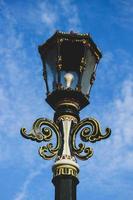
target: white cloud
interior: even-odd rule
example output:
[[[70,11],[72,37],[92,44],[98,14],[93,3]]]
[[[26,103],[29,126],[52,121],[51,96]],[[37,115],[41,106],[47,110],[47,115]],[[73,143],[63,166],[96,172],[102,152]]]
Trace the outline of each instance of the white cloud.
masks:
[[[117,25],[122,26],[122,27],[132,29],[133,17],[133,0],[123,0],[113,1],[113,0],[111,1],[112,3],[115,7],[117,11],[117,16],[116,13],[113,17],[114,24],[115,23],[117,23]]]
[[[119,185],[121,188],[125,188],[125,183],[121,180],[126,172],[133,172],[133,150],[132,146],[133,142],[133,136],[132,132],[133,128],[133,109],[132,105],[133,99],[133,81],[130,79],[124,81],[119,92],[119,97],[118,97],[108,105],[102,114],[99,115],[104,117],[102,120],[104,124],[108,124],[112,130],[112,135],[108,139],[103,142],[98,142],[96,146],[90,145],[93,146],[94,152],[93,158],[92,158],[86,163],[81,163],[81,170],[87,170],[82,176],[82,181],[88,182],[91,178],[91,187],[96,184],[102,187],[110,190]],[[127,183],[126,187],[130,188],[130,184]],[[86,175],[87,172],[88,178]]]
[[[63,14],[66,18],[68,21],[68,30],[79,31],[81,29],[81,25],[79,15],[79,11],[77,6],[75,6],[77,5],[71,2],[73,1],[69,0],[61,0],[63,1],[59,1],[63,10]]]
[[[124,9],[123,10],[121,10],[125,12],[122,14],[126,15],[133,14],[133,5],[132,7],[133,3],[133,0],[123,0],[119,1],[120,6]]]
[[[128,80],[124,82],[122,90],[122,99],[118,99],[115,101],[116,113],[117,115],[115,116],[116,120],[115,123],[115,127],[116,133],[119,132],[121,133],[121,136],[123,136],[124,144],[128,144],[131,145],[133,141],[133,136],[132,132],[133,128],[133,108],[132,104],[133,100],[133,82],[130,80]]]
[[[53,4],[48,1],[42,2],[39,4],[38,5],[39,8],[38,13],[40,13],[41,19],[44,25],[48,26],[49,29],[51,33],[57,29],[61,27],[60,26],[62,27],[62,25],[64,26],[65,30],[69,31],[70,30],[79,31],[81,24],[80,25],[79,13],[78,8],[75,3],[74,3],[70,0],[64,0],[60,1],[60,0],[55,3],[57,4]]]
[[[37,154],[37,146],[33,147],[32,145],[26,145],[22,138],[20,134],[20,129],[22,126],[31,127],[34,120],[38,117],[42,117],[43,113],[42,107],[38,105],[42,104],[43,100],[41,92],[43,91],[43,88],[38,91],[37,88],[39,83],[37,77],[35,83],[34,78],[35,74],[33,68],[31,68],[35,66],[36,61],[32,55],[33,58],[28,57],[28,52],[25,46],[25,42],[23,34],[16,30],[17,19],[12,13],[6,4],[2,1],[0,4],[0,8],[2,12],[3,21],[0,20],[0,26],[2,27],[2,31],[0,33],[0,41],[1,45],[0,52],[0,71],[1,69],[0,78],[0,138],[2,138],[0,141],[0,151],[1,153],[0,158],[0,162],[2,166],[7,166],[14,165],[18,164],[21,166],[29,164],[34,164]],[[31,152],[30,149],[32,150],[36,148],[36,156],[34,158],[34,153],[35,151]],[[46,117],[48,116],[47,107],[46,108]],[[26,156],[28,151],[29,156],[30,157]],[[38,73],[37,69],[35,73]],[[11,155],[12,152],[13,158]]]
[[[27,30],[33,34],[42,35],[45,37],[50,34],[53,34],[57,29],[63,31],[69,31],[71,30],[76,31],[80,31],[81,29],[81,24],[79,15],[79,11],[78,7],[74,1],[70,0],[61,0],[63,1],[58,0],[54,2],[46,0],[44,1],[40,0],[42,1],[35,1],[37,2],[33,5],[29,3],[27,7],[25,7],[25,13],[21,12],[21,7],[20,9],[19,4],[15,4],[14,8],[10,6],[10,7],[13,12],[17,13],[17,22],[23,24],[24,24],[25,30]]]
[[[55,31],[56,29],[57,24],[59,19],[59,15],[58,15],[56,3],[55,5],[52,4],[48,1],[42,1],[42,2],[38,4],[38,13],[40,16],[40,22],[42,22],[44,26],[48,27],[48,29],[49,29],[51,33]]]
[[[20,189],[20,190],[15,196],[14,200],[23,200],[27,199],[28,194],[28,190],[33,180],[34,179],[42,173],[45,168],[46,171],[46,169],[49,165],[49,163],[47,163],[47,164],[39,166],[39,169],[32,170],[24,182]]]

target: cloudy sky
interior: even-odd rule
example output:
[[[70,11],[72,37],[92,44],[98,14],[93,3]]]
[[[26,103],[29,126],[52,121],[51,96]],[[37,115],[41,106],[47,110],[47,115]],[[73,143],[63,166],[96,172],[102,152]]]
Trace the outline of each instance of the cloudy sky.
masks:
[[[90,160],[83,162],[79,162],[80,166],[80,183],[78,186],[78,199],[105,200],[120,200],[133,200],[133,105],[133,55],[133,0],[67,0],[30,0],[26,1],[18,0],[0,0],[0,200],[54,200],[54,188],[51,182],[52,175],[51,168],[54,161],[44,161],[38,154],[38,148],[40,144],[22,138],[19,131],[21,127],[25,127],[29,130],[36,119],[40,117],[45,117],[52,119],[53,115],[53,111],[45,102],[45,87],[42,75],[42,66],[37,47],[41,44],[57,30],[66,31],[72,30],[83,33],[90,33],[95,41],[103,52],[103,57],[98,67],[96,81],[91,93],[91,104],[81,112],[81,118],[90,117],[94,117],[100,121],[102,126],[103,132],[107,125],[112,129],[112,136],[107,140],[99,142],[94,145],[94,155]]]

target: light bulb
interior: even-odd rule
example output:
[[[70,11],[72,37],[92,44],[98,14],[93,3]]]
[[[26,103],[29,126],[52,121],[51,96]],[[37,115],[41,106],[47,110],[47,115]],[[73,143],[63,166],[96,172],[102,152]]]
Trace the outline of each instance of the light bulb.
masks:
[[[72,83],[74,78],[73,74],[69,73],[66,73],[64,77],[64,78],[66,82],[66,88],[69,88],[70,87]]]

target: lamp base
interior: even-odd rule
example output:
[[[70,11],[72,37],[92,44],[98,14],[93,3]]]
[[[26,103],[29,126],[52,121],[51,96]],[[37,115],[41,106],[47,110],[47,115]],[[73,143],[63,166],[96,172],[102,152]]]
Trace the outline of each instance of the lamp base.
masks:
[[[54,91],[47,96],[46,100],[49,105],[55,110],[57,110],[59,104],[64,103],[68,104],[66,105],[73,104],[78,108],[78,112],[79,111],[81,110],[89,104],[89,102],[88,97],[83,94],[82,92],[78,91],[72,90],[68,88],[68,89],[63,90],[63,89],[58,90],[60,89]]]

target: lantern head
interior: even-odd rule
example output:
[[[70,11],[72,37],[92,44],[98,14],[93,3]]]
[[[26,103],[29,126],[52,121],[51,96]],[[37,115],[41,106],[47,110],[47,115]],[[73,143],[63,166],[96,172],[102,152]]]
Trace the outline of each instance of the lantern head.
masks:
[[[86,106],[89,102],[89,97],[91,88],[93,83],[95,79],[96,67],[99,61],[102,56],[101,53],[91,38],[89,34],[78,34],[73,32],[67,33],[57,31],[51,38],[46,41],[43,45],[39,46],[39,52],[41,56],[43,64],[43,71],[44,79],[46,84],[47,96],[46,100],[51,107],[56,110],[59,104],[64,103],[68,104],[73,103],[78,106],[79,111]]]

